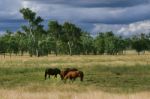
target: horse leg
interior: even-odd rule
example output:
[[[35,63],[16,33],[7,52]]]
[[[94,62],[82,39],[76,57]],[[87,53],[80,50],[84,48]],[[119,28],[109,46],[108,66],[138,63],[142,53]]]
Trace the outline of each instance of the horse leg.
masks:
[[[77,79],[75,78],[73,78],[72,81],[73,82]]]
[[[47,77],[47,76],[46,72],[45,75],[45,81]]]
[[[50,80],[50,76],[49,74],[49,78]]]
[[[70,77],[71,84],[72,82],[73,84],[74,78]]]
[[[71,82],[73,83],[74,82],[74,78],[71,78]]]
[[[82,82],[83,81],[83,77],[81,75],[80,77],[80,81]]]
[[[72,80],[75,81],[77,79],[75,78]]]
[[[57,74],[56,73],[55,78],[57,78]]]
[[[62,81],[64,78],[64,76],[62,75],[60,75]]]
[[[82,83],[84,76],[84,74],[81,70],[80,72],[80,76],[79,74],[80,80]]]

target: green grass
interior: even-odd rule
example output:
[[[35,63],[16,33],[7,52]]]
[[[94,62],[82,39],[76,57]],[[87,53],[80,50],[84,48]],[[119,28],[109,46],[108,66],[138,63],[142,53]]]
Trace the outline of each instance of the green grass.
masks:
[[[53,76],[52,78],[45,81],[44,78],[44,73],[45,67],[40,66],[36,67],[37,66],[25,67],[0,67],[0,88],[11,89],[22,87],[29,91],[37,91],[52,90],[66,90],[66,88],[67,88],[74,91],[81,91],[86,90],[89,88],[111,92],[130,92],[145,91],[150,90],[150,65],[146,65],[140,66],[142,65],[132,66],[103,66],[97,65],[95,66],[91,66],[79,67],[79,69],[83,71],[85,75],[85,77],[84,82],[80,82],[79,78],[73,83],[69,82],[65,83],[59,79],[61,78],[59,76],[56,80]],[[62,68],[62,66],[58,66],[58,68]]]

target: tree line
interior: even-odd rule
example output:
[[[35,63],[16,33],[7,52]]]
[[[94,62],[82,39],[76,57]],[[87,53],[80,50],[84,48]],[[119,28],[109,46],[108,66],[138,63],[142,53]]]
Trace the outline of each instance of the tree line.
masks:
[[[137,50],[138,54],[143,51],[144,53],[147,49],[149,52],[150,48],[150,33],[147,35],[143,33],[141,33],[141,35],[132,36],[134,37],[125,38],[115,35],[112,31],[108,32],[100,33],[95,37],[91,36],[90,33],[84,31],[79,27],[72,23],[68,22],[64,22],[64,24],[60,24],[58,21],[54,20],[49,20],[48,25],[48,29],[44,29],[44,26],[42,25],[43,19],[34,12],[28,8],[22,8],[20,11],[23,17],[28,23],[25,25],[21,26],[22,31],[18,31],[14,33],[9,31],[6,31],[6,33],[0,36],[0,54],[2,54],[5,56],[6,53],[9,53],[10,57],[13,54],[19,55],[18,54],[24,55],[24,53],[29,53],[30,56],[38,56],[36,57],[45,56],[51,54],[56,54],[56,55],[60,54],[75,55],[89,55],[87,54],[101,55],[106,54],[111,55],[124,54],[124,51],[131,49]]]

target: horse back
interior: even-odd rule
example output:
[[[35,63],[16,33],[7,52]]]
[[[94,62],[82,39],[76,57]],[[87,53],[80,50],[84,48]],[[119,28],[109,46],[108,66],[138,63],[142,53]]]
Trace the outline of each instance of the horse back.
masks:
[[[78,71],[69,71],[66,75],[66,77],[77,77],[78,75]]]
[[[78,71],[78,69],[74,68],[66,68],[64,71],[64,75],[65,75],[69,72],[74,71]]]
[[[47,68],[45,71],[45,73],[52,75],[59,74],[60,74],[60,70],[57,68]]]

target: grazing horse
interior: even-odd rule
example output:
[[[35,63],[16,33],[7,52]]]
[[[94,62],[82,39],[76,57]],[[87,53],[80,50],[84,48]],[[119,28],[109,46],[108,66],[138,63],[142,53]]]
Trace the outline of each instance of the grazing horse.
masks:
[[[78,71],[78,69],[74,68],[65,68],[65,70],[62,70],[60,74],[62,80],[63,80],[66,74],[71,71]]]
[[[47,77],[48,74],[50,79],[50,75],[54,75],[57,79],[57,74],[60,74],[61,71],[57,68],[47,68],[45,71],[45,81]]]
[[[84,73],[81,71],[71,71],[67,73],[64,78],[65,82],[68,78],[69,79],[73,81],[78,77],[80,77],[80,81],[83,81]]]

